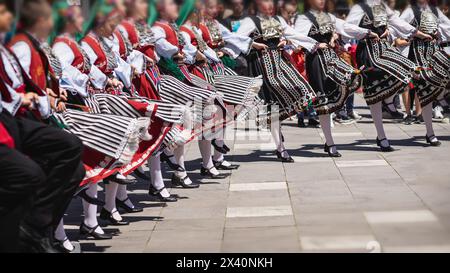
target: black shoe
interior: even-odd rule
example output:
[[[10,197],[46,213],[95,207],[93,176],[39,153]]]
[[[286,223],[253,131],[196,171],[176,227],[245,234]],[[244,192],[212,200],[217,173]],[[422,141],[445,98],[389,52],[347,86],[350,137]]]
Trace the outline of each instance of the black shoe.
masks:
[[[386,138],[379,140],[377,137],[376,142],[377,142],[377,146],[379,146],[382,152],[392,152],[396,150],[391,146],[390,145],[386,147],[381,145],[381,143],[383,140],[387,140]]]
[[[393,111],[387,106],[391,105],[395,105],[392,103],[388,103],[390,104],[386,104],[385,109],[385,111],[389,113],[391,115],[392,119],[403,120],[404,118],[404,114],[398,111]]]
[[[414,117],[413,119],[412,115],[406,115],[408,116],[404,119],[404,123],[407,125],[411,125],[414,121]]]
[[[235,170],[239,168],[239,165],[232,164],[231,166],[224,166],[223,164],[224,160],[220,161],[214,161],[213,159],[213,163],[217,170]]]
[[[148,181],[151,179],[150,176],[146,175],[145,173],[140,171],[139,169],[140,168],[136,169],[133,173],[135,176],[143,180]]]
[[[326,143],[324,147],[324,152],[329,153],[327,154],[331,157],[334,157],[339,158],[337,157],[342,157],[342,155],[338,152],[337,151],[333,153],[332,153],[330,148],[337,146],[335,145],[328,146]]]
[[[113,236],[110,234],[106,233],[102,234],[95,231],[99,226],[92,227],[92,228],[83,223],[80,226],[79,232],[80,230],[80,235],[84,235],[88,237],[92,237],[96,240],[107,240],[112,239]]]
[[[277,158],[282,160],[280,161],[283,163],[293,163],[295,162],[293,158],[291,156],[285,157],[282,156],[283,150],[282,152],[276,151]]]
[[[222,179],[226,177],[226,175],[222,174],[215,174],[211,173],[210,169],[215,168],[214,166],[209,169],[202,167],[201,168],[201,176],[209,176],[210,178],[217,179]]]
[[[313,118],[310,118],[308,121],[308,126],[311,127],[318,127],[320,124],[320,122]]]
[[[195,183],[187,184],[186,185],[185,181],[188,177],[187,175],[183,178],[178,177],[177,175],[173,174],[172,177],[171,181],[172,185],[176,186],[180,186],[187,189],[199,188],[199,184],[193,184]]]
[[[122,226],[129,225],[129,222],[123,220],[119,221],[117,220],[113,217],[113,213],[117,211],[117,210],[110,212],[108,211],[103,207],[100,214],[100,219],[107,221],[109,221],[110,224],[116,226]]]
[[[167,163],[170,168],[175,171],[184,172],[185,170],[184,168],[177,164],[170,161],[170,158],[174,157],[174,155],[169,155],[171,156],[166,155],[163,151],[160,156],[161,163],[162,162],[163,162]]]
[[[430,146],[435,147],[441,146],[442,143],[439,141],[435,141],[433,142],[430,140],[436,137],[433,135],[429,137],[426,134],[425,138],[426,136],[426,140],[429,145],[430,143]]]
[[[75,251],[75,246],[73,250],[67,249],[64,245],[65,241],[66,242],[70,240],[67,238],[65,238],[65,239],[61,241],[56,239],[54,241],[54,248],[58,249],[61,253],[71,253]]]
[[[211,143],[216,151],[217,151],[223,154],[227,154],[229,152],[229,148],[227,146],[228,150],[226,148],[225,150],[225,145],[221,147],[216,144],[216,140],[214,138],[211,142]]]
[[[104,182],[109,183],[113,182],[121,185],[130,185],[134,184],[138,182],[137,179],[133,178],[134,179],[119,179],[115,174],[104,179]]]
[[[152,186],[150,186],[149,189],[149,195],[157,198],[159,201],[164,202],[177,202],[178,200],[175,196],[171,195],[169,197],[165,197],[161,195],[161,191],[162,191],[166,188],[164,187],[159,190],[157,190]]]
[[[116,204],[117,208],[121,208],[122,209],[127,213],[138,213],[143,211],[143,208],[134,206],[135,207],[131,207],[126,204],[126,201],[130,200],[128,196],[125,200],[118,200],[120,199],[116,198]]]
[[[105,205],[105,203],[104,201],[97,198],[91,197],[86,193],[86,190],[88,189],[85,189],[81,191],[76,195],[78,196],[88,203],[94,205],[101,206],[101,207]]]
[[[414,123],[419,124],[424,123],[424,120],[422,115],[421,114],[417,116],[416,116],[414,120]]]
[[[304,121],[304,119],[299,119],[297,125],[298,123],[298,127],[302,128],[306,128],[307,127]]]
[[[53,236],[53,231],[41,232],[34,228],[26,224],[23,224],[19,227],[18,250],[23,253],[62,253],[54,247]]]

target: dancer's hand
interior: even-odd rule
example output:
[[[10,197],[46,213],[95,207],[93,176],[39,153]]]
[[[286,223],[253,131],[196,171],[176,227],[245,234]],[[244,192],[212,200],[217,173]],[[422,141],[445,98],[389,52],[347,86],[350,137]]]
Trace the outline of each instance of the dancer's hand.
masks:
[[[205,55],[199,51],[197,51],[196,57],[195,57],[197,62],[204,63],[208,62],[207,61],[207,59]]]
[[[431,35],[424,33],[420,31],[417,31],[415,35],[415,37],[416,37],[423,40],[429,40],[429,41],[433,40],[433,37]]]
[[[285,40],[284,40],[280,41],[280,43],[276,46],[281,49],[282,49],[287,45],[287,41]]]
[[[257,50],[261,50],[263,51],[268,49],[268,46],[264,44],[260,43],[254,42],[252,45],[253,48]]]
[[[318,48],[323,49],[329,48],[329,44],[325,43],[319,43]]]
[[[22,106],[26,107],[30,110],[34,109],[33,108],[34,103],[37,103],[39,100],[39,96],[35,93],[27,93],[25,94],[21,94],[22,98]]]
[[[219,51],[217,53],[218,58],[222,58],[225,54],[223,52]]]
[[[378,34],[371,31],[370,31],[368,35],[370,38],[377,40],[381,39],[380,38]]]
[[[68,100],[68,94],[66,90],[62,88],[59,89],[60,94],[59,98],[61,99],[59,100],[66,101]]]
[[[148,66],[153,67],[155,64],[154,60],[152,58],[145,56],[146,62]]]
[[[388,37],[388,36],[390,33],[388,29],[386,29],[384,33],[380,36],[380,39]]]
[[[61,101],[59,101],[57,106],[56,109],[57,112],[63,112],[67,110],[65,103]]]
[[[46,88],[46,92],[48,95],[49,96],[55,98],[59,97],[54,92],[52,89],[48,88]]]
[[[173,58],[173,60],[179,64],[182,64],[184,61],[184,54],[183,54],[179,52],[175,54],[174,54],[172,58]]]

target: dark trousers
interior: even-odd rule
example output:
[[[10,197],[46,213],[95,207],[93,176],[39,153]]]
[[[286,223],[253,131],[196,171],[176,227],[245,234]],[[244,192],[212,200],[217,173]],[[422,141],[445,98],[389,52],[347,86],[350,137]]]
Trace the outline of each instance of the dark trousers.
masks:
[[[27,225],[38,231],[44,233],[56,226],[69,205],[70,201],[85,173],[84,169],[81,163],[82,143],[77,137],[57,128],[50,127],[44,124],[23,118],[15,118],[2,112],[0,119],[15,140],[16,150],[12,150],[5,147],[1,147],[0,160],[0,226],[5,226],[5,230],[11,230],[10,223],[16,223],[22,219],[22,223]],[[13,195],[29,201],[23,203],[11,201]],[[5,221],[7,217],[13,217],[13,222]],[[2,215],[8,215],[5,219]],[[0,245],[4,241],[0,240]]]

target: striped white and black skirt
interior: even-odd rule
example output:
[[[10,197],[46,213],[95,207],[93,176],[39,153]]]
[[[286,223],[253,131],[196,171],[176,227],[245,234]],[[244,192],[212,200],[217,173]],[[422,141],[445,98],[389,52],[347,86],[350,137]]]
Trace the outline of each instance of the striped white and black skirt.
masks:
[[[62,113],[55,113],[54,116],[59,122],[65,126],[65,130],[79,137],[85,146],[90,148],[114,159],[121,164],[126,164],[130,162],[139,145],[139,141],[150,138],[147,132],[150,125],[150,118],[132,118],[123,116],[99,114],[95,114],[69,109]]]

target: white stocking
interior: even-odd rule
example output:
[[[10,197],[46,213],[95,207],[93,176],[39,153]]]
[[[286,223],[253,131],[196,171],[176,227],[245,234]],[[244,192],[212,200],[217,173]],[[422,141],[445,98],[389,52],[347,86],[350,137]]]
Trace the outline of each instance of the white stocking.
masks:
[[[119,184],[113,182],[109,182],[111,183],[105,184],[105,204],[104,208],[109,212],[112,213],[113,218],[119,221],[123,220],[116,208],[116,203],[115,201],[117,196],[117,192]]]
[[[336,146],[333,145],[335,145],[334,142],[331,129],[331,119],[329,114],[324,114],[326,115],[319,115],[319,119],[322,130],[326,140],[326,144],[330,147],[330,152],[335,153],[337,152]]]
[[[433,114],[432,110],[433,111],[432,103],[429,103],[429,104],[422,108],[422,114],[425,124],[427,133],[426,131],[426,133],[429,138],[430,138],[431,142],[436,142],[438,141],[437,137],[433,136],[435,135],[433,127],[432,118]]]
[[[275,122],[277,123],[273,123],[271,127],[271,132],[273,140],[277,148],[277,151],[283,154],[281,156],[286,158],[290,156],[289,155],[286,150],[284,144],[282,140],[281,125],[279,122]]]
[[[202,158],[202,166],[207,169],[210,170],[211,173],[215,175],[220,173],[214,168],[214,166],[212,161],[211,152],[211,141],[209,140],[199,140],[198,142],[200,151]]]
[[[160,156],[151,156],[149,160],[149,165],[151,181],[152,186],[157,190],[163,189],[160,194],[164,197],[168,197],[171,195],[170,194],[166,188],[163,179],[162,175],[161,168]]]
[[[378,102],[369,106],[374,124],[376,128],[378,139],[380,140],[384,139],[385,140],[381,141],[381,145],[384,147],[388,147],[389,146],[389,142],[386,138],[386,137],[383,124],[382,111],[382,102]]]
[[[55,235],[54,233],[55,239],[59,240],[57,241],[62,241],[65,248],[71,251],[74,250],[74,246],[72,244],[68,239],[67,241],[67,236],[64,229],[64,223],[62,218],[55,231]]]
[[[127,190],[127,186],[125,185],[121,185],[119,184],[116,197],[117,197],[117,199],[121,201],[128,200],[124,202],[128,207],[133,208],[134,208],[134,205],[128,197]]]
[[[84,217],[84,224],[90,228],[92,228],[96,226],[98,226],[95,231],[96,232],[102,234],[104,234],[104,232],[98,224],[97,217],[97,205],[94,205],[89,203],[84,200],[82,200],[83,205]],[[86,192],[87,195],[92,198],[97,198],[97,184],[92,184],[94,185],[90,185]]]

